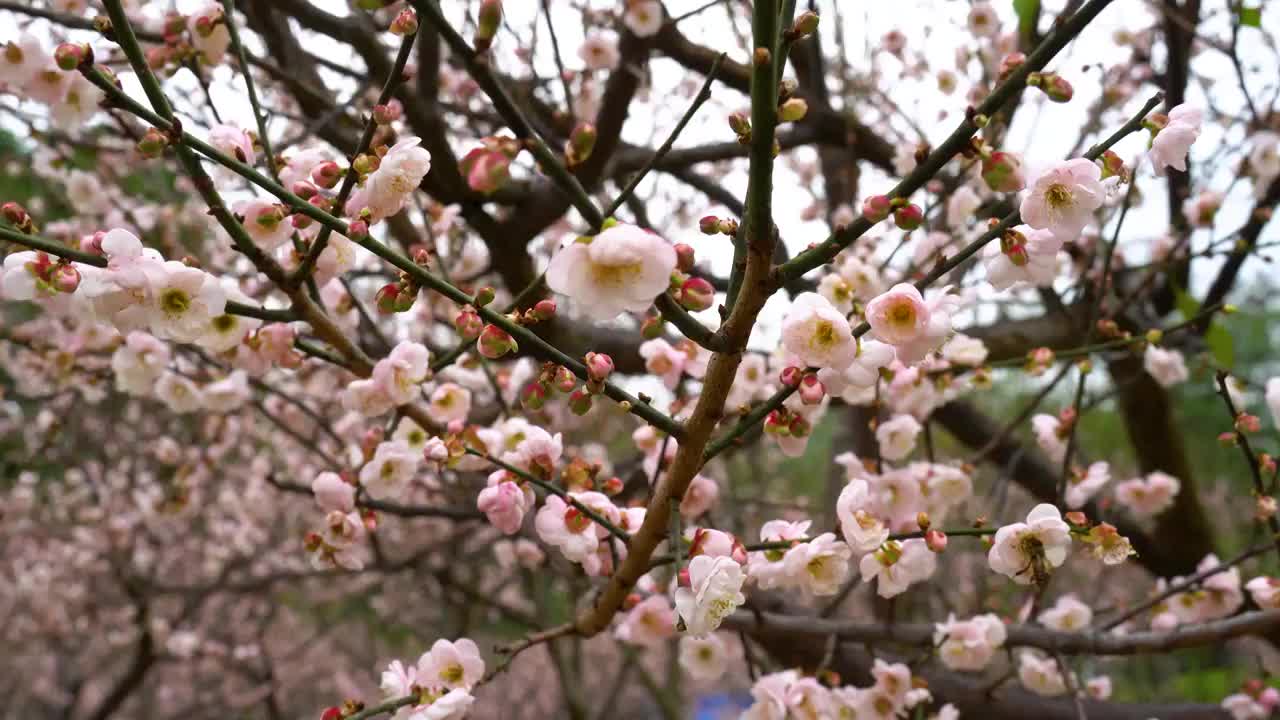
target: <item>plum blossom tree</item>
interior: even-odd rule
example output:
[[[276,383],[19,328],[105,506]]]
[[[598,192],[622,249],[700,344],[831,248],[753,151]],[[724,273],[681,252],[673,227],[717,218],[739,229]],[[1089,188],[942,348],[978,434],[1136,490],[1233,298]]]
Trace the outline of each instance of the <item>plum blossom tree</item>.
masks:
[[[1280,712],[1280,547],[1275,450],[1280,398],[1261,266],[1280,193],[1277,19],[1248,0],[913,2],[887,10],[828,0],[273,0],[0,0],[0,251],[0,447],[6,709],[17,718],[319,717],[326,720],[546,717],[937,718],[1271,718]],[[1213,689],[1143,679],[1196,672],[1221,666]]]

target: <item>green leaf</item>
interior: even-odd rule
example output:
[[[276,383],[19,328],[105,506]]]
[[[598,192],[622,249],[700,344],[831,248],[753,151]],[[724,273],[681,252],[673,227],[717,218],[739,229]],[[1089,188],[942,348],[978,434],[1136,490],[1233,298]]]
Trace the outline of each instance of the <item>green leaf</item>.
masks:
[[[1240,6],[1238,10],[1238,18],[1241,26],[1245,26],[1259,28],[1261,27],[1261,7],[1254,7],[1252,8]]]
[[[1013,0],[1014,11],[1018,19],[1020,36],[1029,38],[1034,35],[1040,10],[1040,0]]]

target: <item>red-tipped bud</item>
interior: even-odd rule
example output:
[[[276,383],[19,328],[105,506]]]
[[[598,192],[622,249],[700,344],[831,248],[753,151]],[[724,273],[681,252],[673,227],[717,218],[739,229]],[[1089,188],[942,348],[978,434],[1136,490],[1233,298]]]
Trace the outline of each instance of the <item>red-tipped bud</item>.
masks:
[[[1122,182],[1127,182],[1130,175],[1128,169],[1118,154],[1109,149],[1104,152],[1098,161],[1102,171],[1102,178],[1119,177]]]
[[[544,406],[547,397],[549,393],[549,389],[546,384],[535,380],[525,385],[520,394],[520,399],[522,407],[528,410],[534,411],[539,410]]]
[[[790,434],[789,423],[790,418],[786,413],[780,410],[774,410],[767,415],[763,425],[764,433],[782,436],[786,436]]]
[[[160,156],[168,145],[168,141],[166,137],[162,132],[155,128],[149,128],[144,134],[142,138],[137,145],[137,149],[142,156],[148,158],[155,158]]]
[[[696,258],[694,248],[688,244],[680,243],[674,246],[677,258],[677,269],[686,273],[692,270],[695,264]]]
[[[90,235],[84,236],[81,241],[81,247],[82,251],[98,255],[104,255],[105,251],[102,248],[102,242],[106,235],[106,231],[99,230]]]
[[[505,185],[510,180],[510,165],[513,158],[510,154],[485,147],[479,147],[470,151],[460,163],[460,171],[467,177],[468,185],[473,191],[485,194],[491,194]]]
[[[940,530],[932,529],[925,532],[925,539],[927,547],[935,553],[941,553],[945,551],[948,543],[948,536]]]
[[[399,36],[407,36],[416,33],[418,29],[418,20],[417,13],[411,8],[406,8],[399,13],[389,26],[389,31],[393,34]]]
[[[474,340],[479,337],[484,328],[484,322],[476,311],[469,306],[465,306],[455,319],[454,324],[456,330],[463,341],[469,341]]]
[[[320,720],[342,720],[343,716],[341,708],[336,706],[332,706],[323,710]],[[317,534],[316,538],[317,542],[320,538]]]
[[[502,20],[503,9],[501,0],[482,0],[478,13],[474,44],[477,51],[485,51],[490,47]]]
[[[481,355],[490,359],[498,359],[507,354],[518,350],[518,344],[506,331],[493,324],[488,324],[483,329],[477,341],[477,348]]]
[[[659,317],[655,316],[651,316],[645,318],[641,325],[641,336],[646,339],[655,339],[662,336],[665,326],[665,322]]]
[[[739,111],[731,113],[728,117],[728,122],[732,131],[741,139],[749,137],[751,132],[751,124],[748,116],[745,112]]]
[[[91,47],[87,44],[63,43],[55,48],[54,57],[56,65],[64,71],[74,71],[84,63],[92,63],[93,59]]]
[[[910,231],[920,227],[924,219],[924,214],[920,207],[914,204],[908,204],[898,208],[894,212],[894,219],[896,226],[903,230]]]
[[[552,376],[552,382],[554,386],[558,391],[566,393],[571,392],[576,386],[577,378],[566,366],[556,366]]]
[[[16,227],[17,229],[25,234],[31,234],[34,230],[34,223],[30,215],[20,203],[9,201],[0,206],[0,215],[3,219]]]
[[[699,222],[699,228],[702,233],[708,235],[714,235],[720,232],[719,228],[720,218],[713,215],[709,215],[701,218]]]
[[[1056,73],[1030,73],[1027,78],[1027,86],[1038,87],[1052,102],[1064,103],[1070,101],[1073,95],[1073,88],[1069,82]]]
[[[597,128],[592,124],[584,121],[577,124],[571,133],[565,151],[569,166],[575,166],[587,160],[593,152],[598,136]]]
[[[353,240],[358,240],[368,237],[368,223],[363,220],[354,220],[348,224],[348,228],[347,237]]]
[[[862,205],[862,214],[863,218],[872,223],[878,223],[887,219],[892,210],[891,200],[888,196],[882,195],[874,195],[865,199]]]
[[[56,266],[51,277],[51,284],[57,291],[69,294],[75,292],[79,285],[81,280],[81,276],[78,270],[71,264],[64,263]]]
[[[534,322],[544,322],[553,318],[556,314],[557,306],[555,301],[549,298],[538,301],[526,314],[528,319]]]
[[[622,480],[618,477],[614,476],[607,479],[600,486],[600,491],[609,496],[615,496],[623,490],[624,484]]]
[[[309,216],[300,213],[296,213],[290,216],[291,224],[295,229],[304,229],[311,226],[314,223],[314,219]]]
[[[315,184],[306,180],[296,180],[290,188],[292,193],[306,200],[310,201],[319,191]]]
[[[805,372],[803,368],[793,366],[789,366],[780,371],[779,379],[782,384],[788,387],[798,387],[802,382],[805,376]]]
[[[681,285],[676,298],[680,305],[688,310],[696,312],[708,309],[715,303],[715,291],[710,282],[703,278],[697,277],[690,277]]]
[[[1237,433],[1225,431],[1218,435],[1218,440],[1221,446],[1226,447],[1235,447],[1238,443]]]
[[[344,175],[343,169],[334,161],[325,161],[316,165],[312,170],[310,174],[311,179],[317,186],[328,189],[335,188]]]
[[[398,303],[398,299],[401,289],[399,283],[389,283],[379,288],[375,295],[375,306],[379,314],[388,315],[395,313]]]
[[[799,394],[803,403],[807,405],[816,405],[820,403],[825,395],[825,388],[815,374],[806,374],[801,381],[799,388]]]
[[[568,407],[573,414],[580,416],[584,415],[591,410],[593,402],[593,395],[585,388],[580,388],[573,391],[570,396],[568,402]]]
[[[385,433],[381,427],[370,427],[362,436],[361,441],[361,448],[362,452],[366,458],[371,458],[374,454],[378,445],[385,439]]]
[[[982,177],[990,189],[996,192],[1017,192],[1025,187],[1025,179],[1020,158],[1016,154],[1000,151],[995,151],[982,160]]]
[[[1261,429],[1261,423],[1259,418],[1255,415],[1242,412],[1237,415],[1235,422],[1235,428],[1242,433],[1258,433]]]
[[[590,379],[596,382],[604,382],[611,374],[614,370],[614,363],[611,357],[605,353],[588,352],[584,359],[588,375]]]

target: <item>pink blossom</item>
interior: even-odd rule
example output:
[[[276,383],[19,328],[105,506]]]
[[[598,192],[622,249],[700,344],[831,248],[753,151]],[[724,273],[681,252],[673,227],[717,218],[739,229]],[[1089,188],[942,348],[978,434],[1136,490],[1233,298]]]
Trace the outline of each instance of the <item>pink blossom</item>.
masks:
[[[1186,171],[1186,157],[1191,146],[1200,135],[1202,120],[1202,110],[1185,104],[1181,104],[1168,111],[1168,124],[1155,134],[1148,156],[1157,175],[1163,175],[1167,167],[1182,171]]]
[[[431,157],[428,151],[420,147],[421,140],[417,137],[407,137],[398,141],[382,158],[378,167],[367,179],[362,189],[364,205],[355,207],[357,211],[362,207],[367,207],[372,211],[374,222],[398,213],[407,199],[419,186],[431,167]]]
[[[311,486],[317,504],[323,511],[327,512],[336,510],[345,513],[354,510],[355,487],[343,480],[334,472],[325,472],[318,475]]]
[[[519,531],[525,514],[533,504],[531,494],[512,481],[504,478],[509,475],[504,471],[497,471],[489,477],[489,486],[481,490],[477,499],[477,508],[486,515],[490,523],[507,535],[512,535]]]
[[[576,241],[560,249],[552,259],[547,269],[546,282],[551,289],[572,299],[579,310],[593,320],[611,320],[625,311],[642,312],[652,304],[654,297],[666,290],[677,260],[674,248],[659,236],[633,225],[617,224],[586,241]]]
[[[379,499],[400,497],[415,475],[423,457],[400,442],[389,441],[380,443],[375,449],[373,458],[368,461],[360,471],[360,483],[369,495]]]
[[[909,365],[920,361],[947,338],[952,328],[950,315],[959,300],[947,294],[948,287],[934,295],[927,302],[918,289],[909,284],[900,283],[870,301],[866,309],[867,320],[877,338],[895,347],[898,360]]]
[[[428,652],[423,654],[417,662],[415,682],[420,686],[434,688],[462,689],[471,690],[483,676],[485,665],[477,646],[471,639],[462,638],[452,642],[441,639],[436,641]]]
[[[187,24],[192,44],[206,62],[212,65],[220,64],[231,40],[223,15],[223,6],[215,1],[204,5],[188,16]]]
[[[1005,290],[1023,283],[1038,286],[1051,285],[1058,271],[1058,253],[1062,246],[1062,240],[1050,230],[1037,230],[1027,225],[1020,225],[1011,229],[999,243],[994,242],[987,245],[984,251],[985,264],[988,280],[996,290]]]
[[[253,141],[248,132],[236,126],[224,124],[216,124],[209,130],[209,144],[225,154],[249,165],[255,164],[256,156]]]
[[[579,51],[579,55],[588,70],[611,70],[617,67],[620,60],[620,54],[617,44],[617,39],[611,34],[600,32],[590,32],[586,37]]]
[[[656,0],[631,0],[623,19],[624,24],[635,36],[643,38],[650,37],[658,33],[662,26],[664,19],[662,5]]]
[[[446,424],[457,421],[465,422],[470,412],[472,404],[472,396],[470,391],[463,387],[454,383],[441,383],[432,392],[429,399],[429,406],[435,418],[440,422]]]
[[[401,342],[386,357],[376,363],[370,378],[395,405],[407,404],[418,398],[420,391],[420,384],[430,378],[430,352],[422,344],[414,342]]]
[[[1163,387],[1168,388],[1186,381],[1190,377],[1182,354],[1176,350],[1160,348],[1154,345],[1148,345],[1144,353],[1143,364],[1147,373]]]
[[[1041,696],[1050,697],[1060,695],[1066,692],[1066,684],[1056,660],[1051,657],[1046,657],[1030,651],[1025,651],[1020,654],[1018,662],[1018,676],[1023,687]]]
[[[680,638],[678,659],[679,665],[695,683],[710,683],[722,677],[728,666],[728,649],[719,635],[709,634],[701,637],[686,635]]]
[[[43,71],[51,66],[52,60],[39,41],[33,34],[23,31],[16,41],[11,41],[0,47],[0,78],[4,78],[0,84],[7,86],[8,90],[15,93],[29,84]]]
[[[700,474],[693,477],[680,504],[680,513],[687,519],[697,518],[703,515],[714,507],[719,495],[719,487],[715,480]]]
[[[916,438],[924,427],[910,414],[897,414],[890,419],[878,425],[875,432],[881,455],[885,460],[896,461],[908,456],[915,446]]]
[[[659,338],[643,342],[639,348],[639,353],[645,362],[645,370],[662,379],[667,388],[674,390],[678,385],[688,358],[686,354],[676,349],[664,339]]]
[[[811,595],[818,596],[828,596],[836,594],[848,575],[851,551],[848,545],[838,540],[833,533],[824,533],[809,541],[801,543],[787,550],[782,560],[788,586],[796,587]]]
[[[724,619],[746,600],[741,590],[746,577],[740,564],[728,557],[700,555],[693,558],[688,565],[690,588],[680,587],[674,592],[674,603],[689,633],[695,636],[705,636],[716,630]]]
[[[891,598],[904,592],[910,585],[930,578],[936,570],[936,555],[927,546],[924,540],[916,538],[903,541],[890,540],[878,549],[863,556],[860,561],[860,570],[863,582],[868,582],[877,578],[877,594],[884,598]]]
[[[1115,491],[1116,500],[1136,515],[1147,516],[1159,514],[1171,506],[1180,490],[1180,481],[1176,478],[1158,470],[1145,476],[1128,480],[1117,485]]]
[[[1031,510],[1025,523],[1015,523],[1001,527],[997,532],[988,555],[988,563],[992,570],[1005,575],[1019,584],[1031,584],[1064,563],[1071,546],[1070,528],[1061,518],[1060,510],[1050,504],[1039,504]]]
[[[1265,576],[1260,576],[1252,579],[1246,583],[1244,587],[1250,594],[1255,604],[1264,609],[1275,609],[1280,608],[1280,581],[1274,578]]]
[[[1104,201],[1105,192],[1101,182],[1101,170],[1094,162],[1084,158],[1077,158],[1056,165],[1039,176],[1031,185],[1020,206],[1021,218],[1032,228],[1049,230],[1062,241],[1074,241]]]
[[[255,244],[265,251],[270,252],[289,242],[294,229],[281,206],[266,200],[256,199],[241,202],[234,206],[234,212],[242,217],[245,230]]]
[[[676,614],[673,610],[670,601],[664,595],[651,595],[632,608],[622,620],[614,634],[619,640],[634,645],[651,648],[661,647],[668,638],[674,636],[676,629]]]
[[[1050,629],[1062,632],[1075,632],[1087,629],[1092,620],[1093,614],[1091,608],[1086,604],[1080,601],[1074,594],[1069,593],[1059,597],[1052,607],[1042,612],[1038,618],[1039,622]]]
[[[1082,476],[1075,473],[1070,477],[1065,496],[1066,503],[1069,508],[1076,509],[1083,507],[1098,491],[1110,481],[1109,464],[1104,461],[1099,461],[1091,464]]]
[[[984,614],[960,621],[952,614],[945,623],[935,624],[934,642],[938,647],[939,658],[946,667],[952,670],[974,672],[984,670],[1007,638],[1007,632],[1003,622],[995,614]]]
[[[807,292],[798,295],[791,305],[782,327],[782,346],[807,366],[826,368],[841,372],[850,366],[857,354],[857,344],[853,337],[848,320],[821,295]]]

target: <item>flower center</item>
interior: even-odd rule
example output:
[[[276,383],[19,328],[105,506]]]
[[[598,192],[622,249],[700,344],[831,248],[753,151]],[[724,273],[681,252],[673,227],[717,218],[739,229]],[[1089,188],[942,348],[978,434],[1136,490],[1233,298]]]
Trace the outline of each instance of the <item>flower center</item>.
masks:
[[[5,47],[5,59],[12,63],[17,64],[22,62],[24,55],[22,49],[14,43],[10,42]]]
[[[212,325],[215,330],[222,333],[227,333],[233,330],[237,324],[235,317],[225,314],[212,319]]]
[[[1072,206],[1074,202],[1074,197],[1070,190],[1064,185],[1060,183],[1056,183],[1049,186],[1044,193],[1044,198],[1050,207],[1056,210],[1060,210],[1068,208]]]
[[[910,327],[914,325],[916,320],[916,313],[913,307],[908,303],[899,303],[891,307],[888,314],[888,318],[891,324],[900,327]]]
[[[185,292],[176,288],[170,288],[162,293],[159,299],[159,308],[169,317],[177,317],[186,313],[191,308],[191,297]]]
[[[440,679],[446,683],[451,684],[455,684],[461,682],[464,677],[464,671],[461,665],[457,663],[453,663],[442,669],[440,673]]]
[[[613,265],[593,263],[591,269],[592,277],[596,284],[602,286],[610,288],[617,288],[625,284],[632,278],[640,274],[642,270],[642,264],[638,261],[634,262]]]
[[[814,335],[814,342],[818,345],[824,347],[830,346],[834,344],[836,338],[835,327],[832,322],[824,320],[819,322],[815,328]]]

